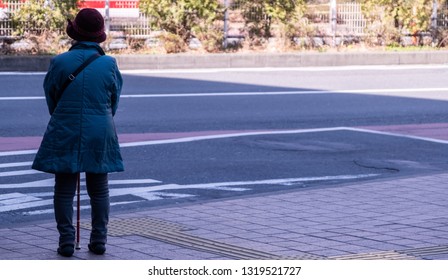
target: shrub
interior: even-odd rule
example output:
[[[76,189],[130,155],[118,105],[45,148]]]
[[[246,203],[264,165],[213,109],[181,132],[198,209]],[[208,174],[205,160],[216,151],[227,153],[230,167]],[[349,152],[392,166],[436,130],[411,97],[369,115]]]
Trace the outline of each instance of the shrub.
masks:
[[[185,52],[186,50],[186,44],[185,42],[179,35],[171,33],[164,33],[159,36],[159,38],[163,44],[164,48],[167,53],[176,53]]]
[[[297,29],[293,22],[298,22],[298,16],[303,14],[305,2],[304,0],[240,0],[235,3],[240,7],[246,24],[245,31],[249,40],[249,45],[254,46],[261,45],[268,41],[267,39],[274,36],[283,39],[284,43],[291,41],[297,30]]]
[[[27,31],[37,35],[42,34],[45,32],[52,32],[61,33],[66,24],[66,18],[74,15],[76,11],[76,1],[72,0],[66,1],[29,0],[21,6],[21,8],[14,12],[11,19],[16,29],[15,35],[22,35]]]
[[[208,32],[214,25],[216,21],[222,18],[223,10],[218,0],[181,0],[177,1],[173,0],[141,0],[139,6],[141,11],[150,17],[150,21],[154,30],[163,30],[170,34],[168,38],[164,38],[166,43],[171,44],[175,42],[174,38],[180,38],[184,44],[188,43],[191,38],[196,36],[200,33],[203,34]],[[184,49],[179,46],[172,49],[175,50],[180,50]]]
[[[371,23],[370,26],[376,26],[376,28],[371,28],[369,32],[375,32],[389,44],[394,44],[402,34],[407,34],[416,35],[421,32],[428,31],[430,28],[432,8],[433,0],[366,0],[362,2],[364,15],[369,19]],[[437,0],[441,3],[445,1]]]
[[[218,52],[223,50],[224,46],[224,34],[222,29],[217,27],[213,28],[208,28],[208,30],[197,30],[195,33],[197,37],[201,42],[203,49],[207,51],[208,52]]]

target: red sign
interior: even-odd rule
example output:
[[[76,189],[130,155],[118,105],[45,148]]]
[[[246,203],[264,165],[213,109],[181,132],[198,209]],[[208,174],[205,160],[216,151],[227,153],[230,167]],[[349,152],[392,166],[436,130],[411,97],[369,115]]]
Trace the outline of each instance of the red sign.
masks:
[[[131,9],[138,8],[138,4],[139,0],[126,0],[122,1],[118,0],[110,0],[109,3],[109,8],[118,8],[120,9],[127,8]],[[105,8],[105,2],[107,1],[87,0],[83,0],[85,1],[80,1],[78,5],[81,8]],[[6,8],[8,7],[8,3],[3,3],[3,0],[0,0],[0,8]],[[28,1],[26,0],[20,0],[23,3]]]
[[[109,8],[114,9],[133,9],[138,8],[138,0],[131,0],[123,1],[115,0],[110,0],[109,3]],[[89,0],[85,0],[80,2],[78,5],[81,8],[93,8],[100,9],[105,8],[106,1]]]
[[[0,9],[6,9],[8,8],[8,4],[6,1],[4,4],[2,0],[0,0]],[[24,3],[28,0],[20,0],[21,3]],[[16,5],[17,5],[17,3],[13,3]]]
[[[139,7],[138,9],[139,0],[109,0],[109,17],[130,18],[139,18]],[[106,13],[105,5],[107,1],[89,0],[86,0],[79,2],[79,8],[94,8],[98,10],[104,17]]]
[[[139,18],[139,0],[109,0],[109,17]],[[78,2],[78,7],[82,9],[83,8],[94,8],[98,10],[104,17],[106,13],[105,5],[106,7],[106,1],[90,0],[84,0]],[[4,0],[0,0],[0,9],[10,9],[14,10],[20,8],[17,4],[21,5],[23,3],[27,2],[27,0],[20,0],[20,2],[15,2],[14,4],[10,4]]]

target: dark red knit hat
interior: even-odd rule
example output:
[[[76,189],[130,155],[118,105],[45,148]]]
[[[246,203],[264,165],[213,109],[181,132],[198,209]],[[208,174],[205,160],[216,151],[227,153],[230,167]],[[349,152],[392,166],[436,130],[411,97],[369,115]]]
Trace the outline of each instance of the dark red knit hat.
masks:
[[[68,24],[66,30],[68,36],[77,41],[88,41],[100,43],[106,41],[106,34],[104,28],[104,19],[100,12],[95,9],[89,8],[85,8],[79,11],[74,21],[68,20]]]

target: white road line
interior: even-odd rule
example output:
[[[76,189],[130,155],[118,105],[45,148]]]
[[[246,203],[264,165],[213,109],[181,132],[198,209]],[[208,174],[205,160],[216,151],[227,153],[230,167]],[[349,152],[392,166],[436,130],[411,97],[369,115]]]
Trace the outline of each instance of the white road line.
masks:
[[[41,192],[37,193],[26,193],[29,195],[42,198],[43,197],[53,197],[54,193],[55,192]],[[81,194],[86,194],[86,191],[81,191],[80,194],[83,195]]]
[[[0,168],[4,168],[17,167],[27,166],[31,166],[33,162],[31,161],[27,161],[29,162],[18,162],[8,163],[0,164]]]
[[[120,96],[120,98],[170,98],[177,97],[175,98],[183,97],[181,98],[190,97],[207,97],[230,96],[257,96],[264,95],[262,96],[273,95],[298,95],[321,94],[338,93],[338,91],[322,90],[318,90],[314,91],[310,90],[308,91],[282,91],[260,92],[224,92],[202,93],[178,93],[156,94],[125,94]],[[0,97],[0,101],[16,101],[37,100],[41,100],[45,99],[44,97],[24,96],[19,97]]]
[[[198,141],[205,140],[210,140],[226,138],[251,136],[262,135],[292,134],[320,132],[337,131],[345,129],[342,127],[333,127],[329,128],[324,128],[306,129],[274,131],[245,132],[239,133],[234,133],[213,135],[197,136],[178,138],[174,139],[158,140],[143,141],[135,142],[124,143],[119,146],[121,147],[131,147],[153,145],[179,143]]]
[[[5,184],[0,184],[0,189],[12,189],[29,188],[33,188],[50,187],[54,186],[54,178],[50,178],[52,179],[47,179],[35,181],[27,182],[23,183]]]
[[[278,95],[301,95],[324,94],[354,94],[358,93],[365,94],[373,94],[396,93],[413,93],[420,92],[418,93],[431,92],[448,92],[448,88],[398,88],[396,89],[358,89],[336,90],[313,90],[287,91],[253,92],[226,92],[204,93],[184,93],[162,94],[147,94],[125,95],[120,96],[123,98],[153,98],[176,97],[199,97],[222,96],[255,96]]]
[[[12,151],[0,152],[0,157],[3,156],[10,156],[25,155],[36,154],[38,150],[37,149],[35,150],[26,150]]]
[[[17,171],[12,171],[4,172],[0,172],[0,177],[15,176],[26,175],[40,173],[42,172],[35,170],[19,170]]]
[[[46,214],[50,214],[54,212],[54,210],[52,209],[46,209],[44,210],[39,210],[24,212],[21,213],[24,215],[33,215]],[[132,201],[116,202],[110,203],[110,206],[120,205],[136,203],[144,200],[140,200],[138,201]],[[88,205],[81,205],[80,208],[82,210],[89,209],[92,208]],[[76,209],[74,206],[74,210],[76,211]]]
[[[401,134],[377,131],[373,130],[353,128],[351,127],[332,127],[328,128],[302,129],[294,130],[270,131],[250,132],[234,133],[228,134],[214,135],[198,136],[164,140],[157,140],[134,142],[124,143],[119,146],[122,147],[131,147],[163,144],[180,143],[197,141],[218,139],[236,137],[240,137],[262,135],[296,134],[307,133],[325,132],[334,131],[353,131],[391,136],[409,138],[417,140],[427,141],[437,143],[444,144],[448,144],[448,141],[435,139],[426,137],[421,137]]]
[[[45,72],[18,72],[7,71],[3,72],[0,72],[0,76],[29,76],[44,75],[47,73]]]
[[[386,132],[375,130],[364,129],[358,128],[351,128],[347,127],[346,130],[359,132],[366,133],[376,134],[381,135],[397,137],[405,138],[430,142],[442,144],[448,144],[448,140],[443,140],[426,137],[415,136],[403,134],[396,133]]]
[[[428,69],[447,69],[448,67],[446,64],[414,64],[410,65],[358,65],[336,66],[320,66],[298,67],[252,67],[230,68],[212,68],[190,69],[148,69],[126,70],[120,71],[124,74],[136,75],[159,74],[176,74],[201,73],[242,72],[327,72],[350,71],[362,70],[365,71],[388,71],[405,70]]]
[[[54,178],[49,178],[51,179],[47,179],[29,182],[22,183],[6,184],[0,184],[0,189],[15,189],[32,188],[53,187],[54,185]],[[133,179],[130,179],[126,180],[109,180],[109,185],[121,185],[144,184],[150,184],[161,183],[160,181],[152,179],[139,179],[131,180]],[[85,182],[81,180],[81,185],[85,187]]]
[[[380,174],[362,174],[358,175],[342,175],[332,176],[310,177],[279,179],[248,181],[223,182],[199,184],[189,184],[187,185],[171,184],[162,185],[137,188],[115,188],[110,190],[110,196],[131,195],[138,195],[142,193],[166,191],[190,189],[200,189],[219,190],[223,187],[230,187],[232,188],[226,188],[227,191],[243,191],[248,189],[234,188],[232,187],[258,185],[287,185],[293,183],[317,181],[340,180],[346,180],[368,178],[377,176]]]
[[[4,194],[0,195],[0,204],[4,203],[3,202],[3,201],[19,197],[23,195],[24,194],[18,193],[6,193],[8,194]]]
[[[148,69],[126,70],[121,70],[122,74],[138,75],[141,74],[173,74],[180,73],[178,74],[187,73],[210,73],[233,72],[318,72],[323,71],[327,72],[348,71],[364,70],[365,71],[379,71],[377,70],[386,71],[406,70],[427,69],[447,69],[448,67],[446,64],[411,64],[407,65],[401,64],[403,65],[358,65],[336,66],[320,66],[298,67],[263,67],[219,68],[208,68],[176,69]],[[47,73],[43,71],[33,72],[18,72],[6,71],[4,72],[0,72],[0,76],[43,76]]]
[[[194,197],[197,195],[187,194],[172,193],[166,192],[148,192],[144,193],[139,193],[134,195],[142,198],[148,201],[152,201],[166,199],[176,199],[185,198]]]
[[[308,90],[310,91],[275,91],[253,92],[222,92],[200,93],[180,93],[158,94],[142,94],[126,95],[122,95],[121,98],[160,98],[181,97],[202,97],[225,96],[259,96],[264,95],[262,96],[269,95],[301,95],[316,94],[329,93],[333,91]]]
[[[19,100],[17,101],[26,100],[43,100],[46,98],[42,96],[8,96],[6,97],[0,97],[0,101],[14,101]]]
[[[388,93],[392,94],[403,93],[415,93],[438,92],[448,92],[448,88],[397,88],[395,89],[357,89],[335,90],[310,90],[288,91],[274,91],[252,92],[226,92],[192,93],[179,93],[157,94],[127,94],[121,95],[121,98],[154,98],[193,97],[236,96],[256,96],[279,95],[300,95],[323,94],[384,94]],[[35,100],[41,100],[46,99],[42,96],[23,96],[17,97],[12,96],[8,97],[0,97],[0,101],[12,101]]]
[[[11,211],[29,208],[45,206],[48,206],[53,204],[53,199],[45,199],[47,200],[42,200],[34,201],[26,203],[9,205],[0,206],[0,213],[3,212]]]
[[[134,147],[139,146],[154,145],[167,144],[188,142],[204,140],[208,140],[225,138],[250,136],[259,135],[286,134],[307,133],[313,132],[317,132],[336,131],[346,129],[343,127],[333,127],[329,128],[323,128],[307,129],[275,131],[246,132],[240,133],[225,134],[215,135],[210,135],[190,137],[186,137],[173,139],[159,140],[141,141],[124,143],[120,144],[120,147]],[[21,151],[14,151],[0,152],[0,157],[5,156],[11,156],[29,154],[33,154],[37,153],[37,150],[25,150]]]
[[[432,138],[413,136],[408,135],[384,132],[372,130],[354,128],[350,127],[331,127],[327,128],[304,129],[292,130],[265,131],[253,132],[247,132],[226,134],[186,137],[173,139],[159,140],[141,141],[124,143],[120,144],[121,148],[154,145],[169,144],[208,140],[221,139],[225,138],[264,135],[296,134],[305,133],[339,131],[345,131],[343,130],[386,135],[389,136],[401,137],[443,144],[448,144],[448,141],[440,140]],[[35,154],[38,150],[25,150],[23,151],[16,151],[0,152],[0,157],[5,156],[11,156],[27,154]]]
[[[245,181],[227,182],[211,183],[201,184],[179,185],[183,189],[212,189],[224,187],[228,187],[254,185],[273,185],[277,184],[282,185],[287,185],[293,183],[305,182],[316,181],[341,180],[359,179],[366,178],[374,177],[380,174],[361,174],[359,175],[341,175],[331,176],[309,177],[290,178],[282,179],[259,180],[253,181]],[[176,189],[176,186],[168,185],[164,185],[171,189]],[[164,186],[154,186],[160,190],[164,190]],[[153,190],[154,188],[150,189]]]
[[[295,183],[317,181],[340,180],[346,180],[368,178],[377,176],[380,174],[361,174],[357,175],[342,175],[314,177],[306,177],[279,179],[275,179],[248,181],[222,182],[199,184],[190,184],[184,185],[170,184],[155,186],[151,186],[128,188],[109,189],[110,197],[128,195],[132,195],[140,197],[150,201],[164,199],[175,199],[196,196],[191,194],[177,193],[171,191],[176,190],[188,190],[197,189],[235,191],[240,192],[250,190],[246,188],[240,188],[240,186],[271,185],[287,186]],[[0,213],[10,211],[52,205],[54,199],[42,199],[35,195],[16,193],[5,194],[0,195]],[[80,200],[87,200],[88,196],[83,194]]]
[[[40,201],[41,199],[37,197],[27,194],[15,193],[11,193],[9,194],[0,196],[0,205],[3,206],[11,205],[28,203],[29,202]]]
[[[148,184],[157,183],[161,183],[160,181],[152,179],[131,179],[127,180],[109,180],[109,185],[118,185],[135,184]]]

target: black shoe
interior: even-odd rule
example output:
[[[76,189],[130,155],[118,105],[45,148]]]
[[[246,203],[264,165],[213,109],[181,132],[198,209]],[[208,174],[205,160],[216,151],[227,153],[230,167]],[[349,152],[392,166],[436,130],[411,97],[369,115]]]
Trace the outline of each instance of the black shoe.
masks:
[[[89,251],[90,251],[97,255],[103,255],[105,253],[106,249],[105,244],[101,243],[95,243],[91,244],[88,244]]]
[[[59,254],[65,257],[71,257],[73,255],[74,251],[74,245],[66,244],[65,245],[59,246],[57,250],[58,254]]]

